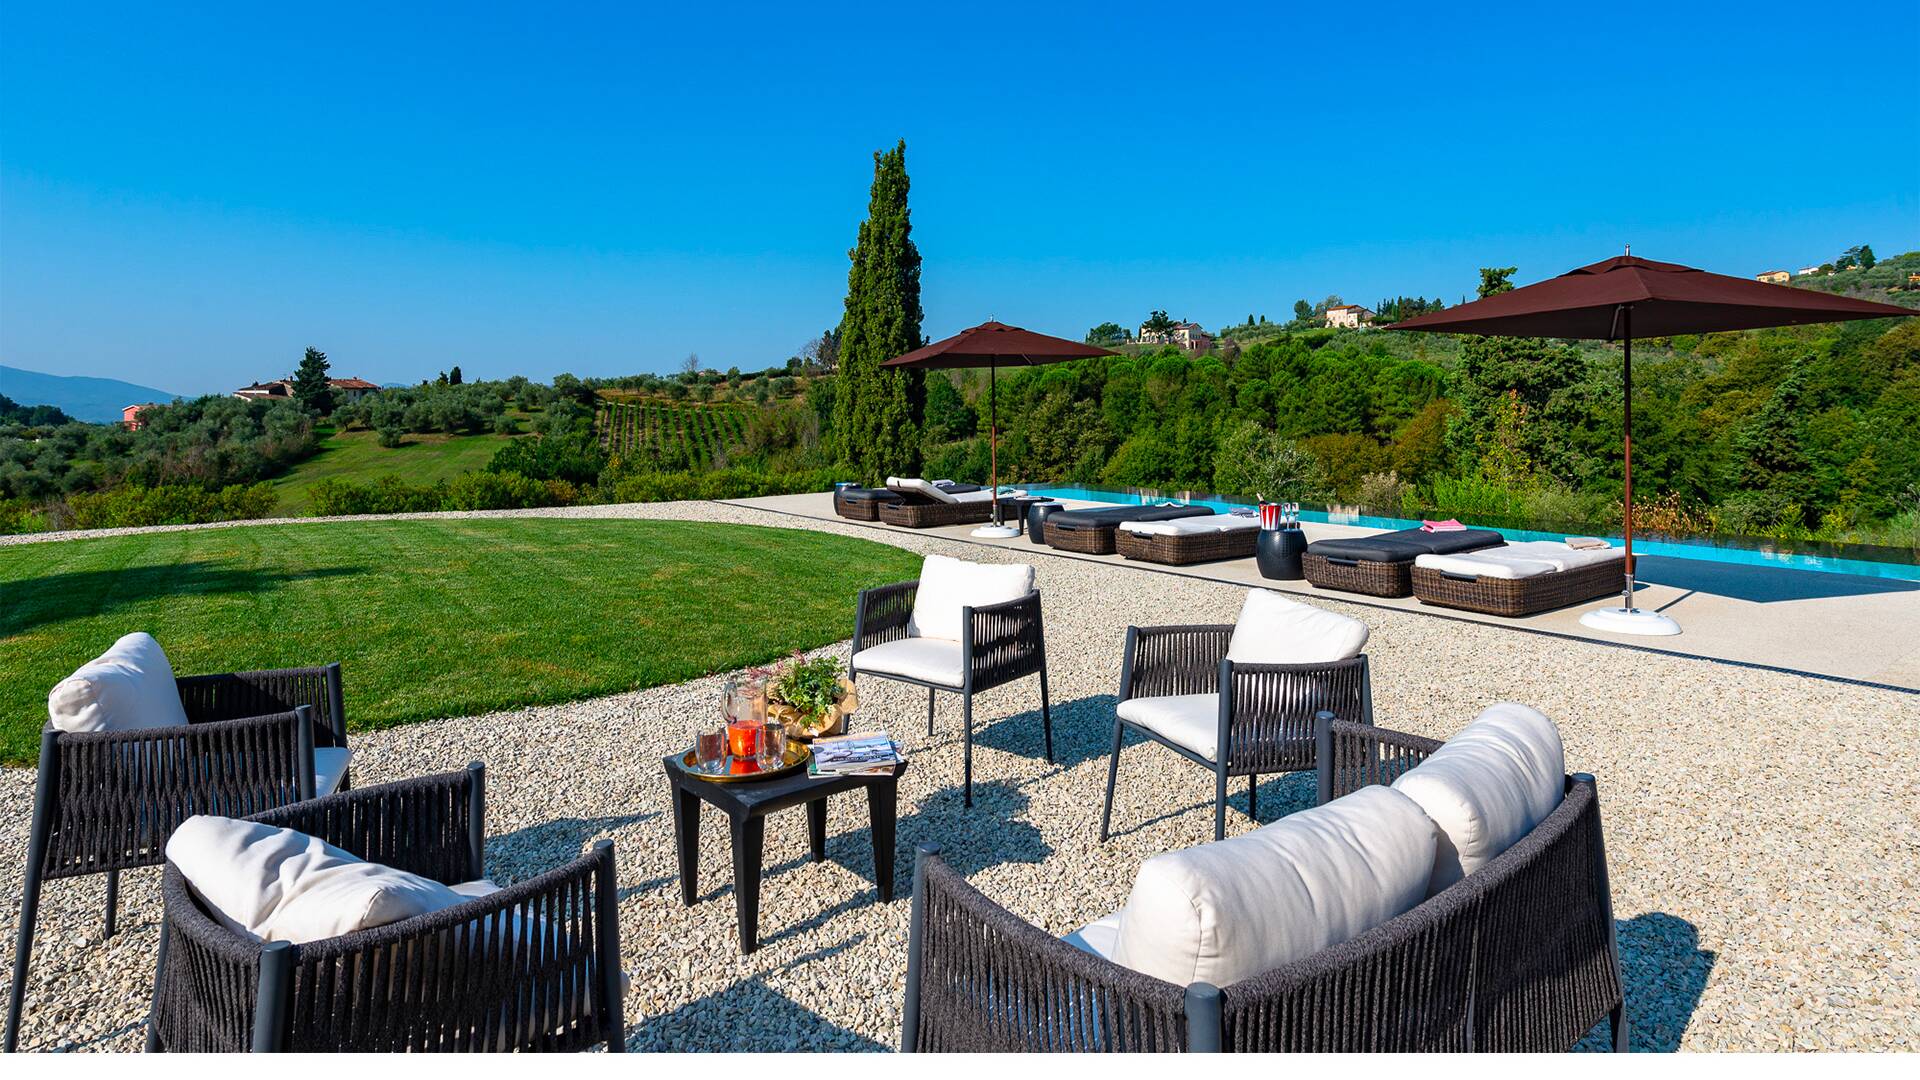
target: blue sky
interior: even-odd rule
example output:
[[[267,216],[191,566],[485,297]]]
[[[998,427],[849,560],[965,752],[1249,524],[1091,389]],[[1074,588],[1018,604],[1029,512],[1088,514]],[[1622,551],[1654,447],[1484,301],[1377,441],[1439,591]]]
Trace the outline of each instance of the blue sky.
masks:
[[[1363,304],[1397,292],[1460,297],[1484,265],[1518,264],[1523,282],[1614,254],[1628,241],[1637,253],[1741,275],[1821,261],[1863,240],[1884,255],[1920,247],[1920,132],[1910,78],[1920,7],[1816,8],[1802,2],[1695,13],[1688,5],[1314,6],[904,5],[825,11],[807,5],[231,6],[9,4],[0,9],[0,362],[55,373],[111,376],[193,394],[287,372],[308,343],[328,350],[339,374],[410,382],[457,363],[471,377],[665,371],[691,351],[716,367],[776,364],[839,317],[849,247],[864,211],[873,150],[906,138],[929,338],[993,317],[1073,337],[1105,319],[1134,324],[1154,307],[1215,326],[1335,293]]]

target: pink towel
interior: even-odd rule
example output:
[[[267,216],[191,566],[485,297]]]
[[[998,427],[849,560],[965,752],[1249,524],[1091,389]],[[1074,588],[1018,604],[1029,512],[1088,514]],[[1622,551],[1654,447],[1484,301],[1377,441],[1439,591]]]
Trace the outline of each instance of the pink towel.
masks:
[[[1430,532],[1464,531],[1467,527],[1455,519],[1448,519],[1444,521],[1423,521],[1420,530]]]

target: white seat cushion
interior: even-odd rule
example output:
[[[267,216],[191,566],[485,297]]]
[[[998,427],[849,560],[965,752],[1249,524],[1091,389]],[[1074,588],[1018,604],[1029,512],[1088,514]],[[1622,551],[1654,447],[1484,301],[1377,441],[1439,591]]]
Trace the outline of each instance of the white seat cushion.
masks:
[[[477,899],[500,891],[500,886],[488,879],[482,878],[467,882],[452,884],[449,888],[452,892],[466,900]]]
[[[869,648],[853,654],[852,667],[856,672],[896,675],[953,688],[963,687],[965,680],[965,662],[959,642],[942,639],[909,637]]]
[[[1034,568],[1026,564],[991,564],[975,563],[939,555],[928,555],[924,562],[908,627],[909,637],[936,638],[959,642],[962,637],[962,608],[968,606],[982,607],[1019,599],[1033,591]]]
[[[1177,745],[1192,751],[1210,761],[1216,760],[1220,698],[1218,694],[1192,694],[1131,698],[1120,703],[1116,711],[1122,719],[1154,732]]]
[[[1625,549],[1613,547],[1578,549],[1558,541],[1527,541],[1479,551],[1447,555],[1422,554],[1416,557],[1414,565],[1442,572],[1474,577],[1486,577],[1512,580],[1529,578],[1601,563],[1623,561]]]
[[[264,941],[311,942],[391,923],[462,903],[469,897],[430,879],[360,859],[317,838],[291,830],[228,818],[200,815],[185,820],[166,843],[166,854],[220,921],[234,930]]]
[[[1115,911],[1064,936],[1062,940],[1082,951],[1112,961],[1117,948],[1121,917],[1121,911]]]
[[[1296,813],[1248,834],[1154,857],[1142,864],[1122,916],[1113,960],[1120,964],[1179,986],[1203,980],[1220,988],[1349,940],[1424,901],[1436,848],[1436,827],[1413,801],[1387,787],[1369,786],[1325,805]]]
[[[1226,658],[1238,664],[1304,664],[1327,663],[1358,656],[1370,636],[1367,626],[1357,620],[1288,599],[1267,589],[1250,589],[1231,638]]]
[[[1225,514],[1215,514],[1162,521],[1134,522],[1123,522],[1117,527],[1122,531],[1142,535],[1190,535],[1245,530],[1256,530],[1260,528],[1259,518],[1241,515]]]
[[[169,661],[155,639],[145,632],[133,632],[120,638],[106,651],[54,686],[48,697],[49,722],[55,729],[66,732],[126,731],[181,726],[188,724]]]
[[[326,747],[315,749],[316,797],[332,794],[338,790],[347,772],[350,755],[349,748]]]
[[[1555,725],[1540,712],[1523,704],[1502,703],[1491,706],[1420,764],[1399,777],[1392,786],[1417,803],[1441,830],[1429,893],[1435,894],[1479,868],[1527,834],[1557,806],[1564,795],[1564,748]]]

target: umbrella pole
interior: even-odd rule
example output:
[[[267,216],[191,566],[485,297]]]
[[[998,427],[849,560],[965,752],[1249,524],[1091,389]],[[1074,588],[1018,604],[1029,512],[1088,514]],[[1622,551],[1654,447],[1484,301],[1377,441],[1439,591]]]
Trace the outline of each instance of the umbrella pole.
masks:
[[[1634,611],[1635,559],[1633,551],[1633,532],[1631,434],[1632,412],[1631,345],[1632,340],[1631,317],[1631,305],[1622,305],[1621,312],[1623,339],[1623,394],[1624,416],[1623,430],[1624,470],[1624,565],[1625,579],[1622,607],[1629,612]]]
[[[1002,524],[1000,509],[998,505],[997,460],[997,383],[996,378],[997,366],[991,361],[989,365],[990,377],[990,477],[993,521],[997,525]]]

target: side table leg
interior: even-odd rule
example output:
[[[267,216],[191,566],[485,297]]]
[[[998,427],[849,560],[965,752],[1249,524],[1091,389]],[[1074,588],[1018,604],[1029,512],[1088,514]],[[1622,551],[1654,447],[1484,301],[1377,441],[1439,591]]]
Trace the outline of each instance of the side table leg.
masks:
[[[691,791],[674,786],[674,816],[676,852],[683,904],[689,906],[696,902],[698,886],[699,822],[701,799]]]
[[[763,858],[764,818],[755,816],[731,819],[735,902],[741,953],[752,953],[757,947],[757,922]]]
[[[823,797],[806,803],[811,859],[815,862],[823,862],[826,856],[827,799]]]
[[[881,902],[888,903],[893,899],[896,838],[897,779],[871,784],[866,787],[875,860],[875,880]]]

